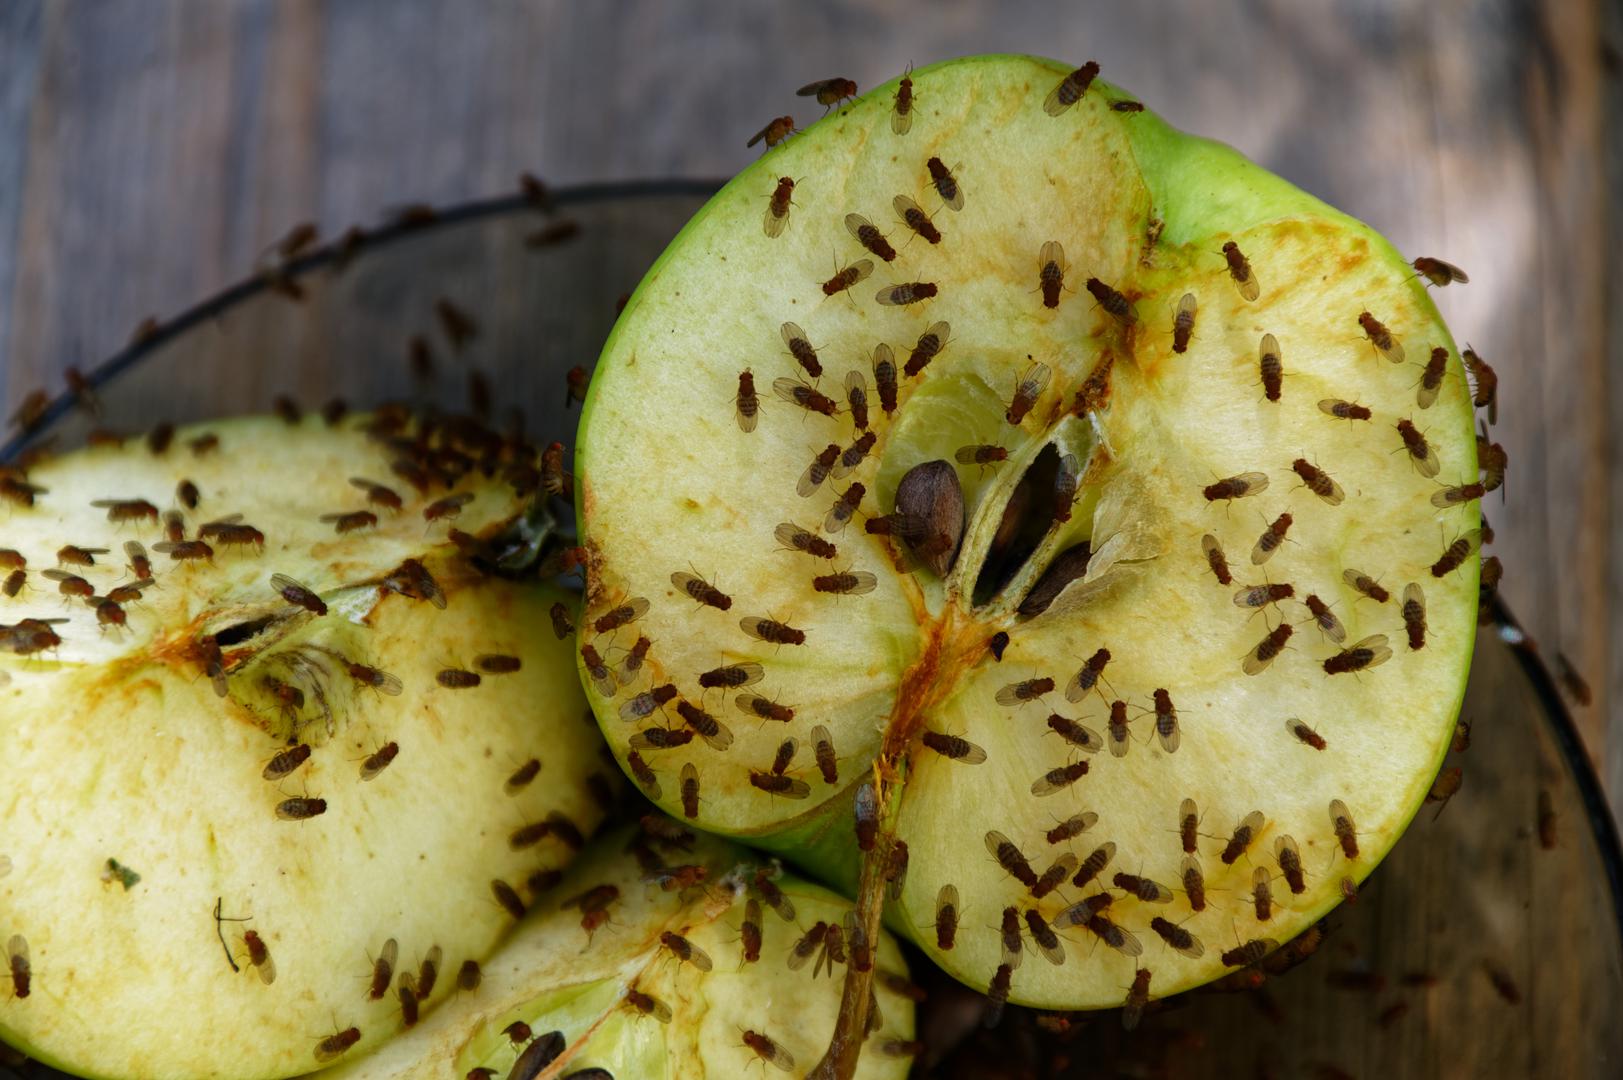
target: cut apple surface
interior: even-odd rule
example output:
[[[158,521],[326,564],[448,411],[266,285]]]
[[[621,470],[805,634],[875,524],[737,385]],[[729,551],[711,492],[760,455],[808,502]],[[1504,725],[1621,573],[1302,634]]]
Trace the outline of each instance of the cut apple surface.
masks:
[[[1083,68],[1001,55],[913,71],[912,124],[893,130],[894,86],[882,87],[771,152],[729,184],[684,230],[636,291],[601,357],[581,425],[576,493],[591,570],[580,652],[588,697],[626,770],[671,813],[784,853],[857,893],[867,916],[906,867],[887,919],[963,982],[1025,1004],[1067,1009],[1120,1006],[1141,967],[1152,998],[1200,984],[1292,937],[1355,888],[1396,840],[1430,785],[1460,706],[1475,625],[1478,495],[1470,390],[1453,342],[1416,274],[1380,236],[1218,145],[1177,132]],[[781,177],[795,180],[787,221],[762,223]],[[647,659],[628,677],[622,659],[640,649]]]
[[[178,430],[170,439],[77,450],[12,478],[32,495],[3,507],[5,556],[26,582],[5,599],[0,664],[0,938],[27,951],[27,996],[12,986],[0,1011],[0,1038],[78,1076],[252,1077],[292,1076],[398,1033],[407,1017],[397,985],[369,981],[379,956],[417,980],[422,1015],[451,994],[457,964],[486,958],[537,889],[551,883],[600,821],[615,787],[582,703],[569,649],[551,630],[552,607],[573,601],[549,587],[481,575],[475,564],[526,540],[534,457],[451,421],[421,429],[406,417],[381,414],[329,426],[319,419],[243,418]]]
[[[328,1074],[338,1080],[400,1080],[435,1077],[577,1077],[601,1080],[802,1076],[831,1037],[840,1000],[839,972],[856,963],[871,964],[878,1011],[857,1078],[869,1080],[904,1077],[918,1046],[913,1039],[913,992],[896,942],[883,932],[872,949],[860,950],[844,933],[853,910],[849,900],[777,869],[770,861],[654,814],[643,827],[606,834],[541,901],[517,931],[448,1003],[410,1032]]]

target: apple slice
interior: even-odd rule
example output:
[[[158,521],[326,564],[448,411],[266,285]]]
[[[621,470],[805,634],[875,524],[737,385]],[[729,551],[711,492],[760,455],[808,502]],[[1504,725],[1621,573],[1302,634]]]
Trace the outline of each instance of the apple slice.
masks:
[[[553,607],[573,602],[550,587],[483,575],[474,564],[545,526],[530,497],[531,455],[456,421],[420,429],[406,417],[380,414],[329,427],[320,420],[237,419],[182,429],[168,439],[74,451],[7,480],[32,497],[5,507],[4,558],[24,576],[0,629],[0,941],[27,955],[27,983],[13,982],[0,1015],[0,1038],[49,1063],[82,1076],[279,1077],[304,1072],[335,1052],[327,1037],[354,1028],[356,1054],[402,1029],[406,1015],[393,985],[371,993],[372,960],[390,954],[401,972],[437,966],[438,984],[420,989],[420,1014],[448,996],[457,964],[487,957],[538,887],[550,883],[600,821],[614,792],[578,690],[570,649],[552,632]]]
[[[855,894],[875,919],[885,879],[907,869],[888,921],[962,981],[1024,1004],[1067,1009],[1119,1006],[1138,977],[1156,998],[1206,982],[1307,927],[1366,876],[1401,833],[1431,783],[1461,701],[1474,630],[1478,509],[1470,390],[1454,344],[1416,273],[1379,235],[1218,145],[1177,132],[1086,68],[994,55],[913,71],[912,124],[893,130],[894,83],[820,122],[741,173],[694,218],[638,288],[601,356],[581,425],[577,499],[591,566],[581,649],[587,693],[616,754],[670,812],[787,855]],[[605,676],[638,641],[650,642],[641,677],[626,684]],[[782,177],[794,180],[787,221],[762,222]],[[860,1029],[862,993],[851,990],[845,1035]],[[847,1037],[824,1068],[856,1051]]]
[[[660,1076],[711,1077],[801,1075],[826,1045],[838,1013],[841,989],[832,967],[870,963],[878,1012],[857,1077],[874,1080],[905,1077],[914,1052],[912,990],[896,942],[881,932],[875,948],[859,951],[843,934],[854,909],[849,900],[786,873],[761,858],[652,813],[641,827],[607,834],[571,868],[564,882],[536,904],[533,913],[459,994],[413,1031],[328,1074],[336,1080],[403,1080],[434,1077],[502,1078],[569,1077],[615,1080]],[[836,944],[826,934],[806,948],[809,931],[830,926],[842,929]]]

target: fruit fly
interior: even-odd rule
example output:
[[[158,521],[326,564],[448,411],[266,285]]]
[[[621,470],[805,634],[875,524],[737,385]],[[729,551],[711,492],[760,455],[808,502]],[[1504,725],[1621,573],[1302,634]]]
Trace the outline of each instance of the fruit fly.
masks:
[[[1244,657],[1242,667],[1247,675],[1256,675],[1266,669],[1285,647],[1295,629],[1288,623],[1283,622],[1271,631]]]
[[[403,505],[400,496],[389,487],[360,477],[350,477],[348,483],[366,492],[369,504],[393,511],[398,511]]]
[[[833,296],[850,289],[870,275],[874,268],[872,260],[862,259],[837,270],[833,276],[820,285],[825,296]]]
[[[1198,303],[1194,293],[1185,293],[1180,299],[1174,318],[1173,329],[1173,352],[1181,354],[1186,352],[1193,329],[1197,313]]]
[[[1006,685],[996,693],[996,702],[1006,707],[1016,707],[1022,704],[1037,700],[1055,688],[1054,679],[1046,677],[1038,677]]]
[[[1180,745],[1180,737],[1178,715],[1167,689],[1156,689],[1153,694],[1156,733],[1163,750],[1167,753],[1174,753]]]
[[[72,598],[88,598],[95,595],[95,590],[89,581],[82,577],[57,569],[50,569],[43,571],[45,577],[58,582],[58,590],[61,595]]]
[[[311,756],[312,748],[305,744],[297,744],[277,753],[262,770],[262,778],[268,781],[278,780],[292,773]]]
[[[757,425],[760,406],[752,372],[746,369],[738,375],[738,388],[735,396],[736,420],[740,429],[746,433],[754,431]]]
[[[1193,799],[1187,797],[1181,800],[1178,812],[1178,829],[1183,853],[1192,854],[1196,851],[1197,841],[1197,830],[1199,821],[1197,805]]]
[[[463,492],[444,497],[428,505],[423,511],[424,520],[430,522],[458,517],[463,507],[472,501],[476,496],[470,492]]]
[[[1296,458],[1292,464],[1292,470],[1309,490],[1330,506],[1339,505],[1346,497],[1340,485],[1324,471],[1303,458]]]
[[[1385,325],[1378,320],[1368,311],[1362,311],[1358,317],[1358,321],[1366,336],[1380,355],[1395,364],[1403,363],[1406,354],[1402,344],[1396,340]]]
[[[1129,722],[1126,701],[1116,700],[1111,703],[1109,718],[1107,724],[1107,736],[1110,752],[1114,756],[1120,758],[1127,754],[1130,745]]]
[[[395,758],[399,752],[398,742],[390,741],[363,760],[360,771],[360,778],[364,781],[370,781],[380,774]]]
[[[825,532],[833,534],[841,532],[857,511],[866,492],[865,485],[859,482],[853,482],[830,509],[824,519],[823,528]]]
[[[1260,565],[1268,561],[1277,549],[1282,545],[1293,522],[1292,516],[1288,513],[1281,513],[1261,535],[1252,549],[1251,558],[1253,565]]]
[[[720,688],[729,689],[751,685],[759,682],[764,676],[764,670],[760,664],[751,661],[737,664],[723,666],[700,673],[698,680],[700,687],[704,689]]]
[[[787,115],[772,119],[769,123],[748,140],[746,147],[752,147],[763,140],[768,148],[774,147],[792,135],[795,130],[793,117]]]
[[[1281,397],[1283,366],[1279,344],[1272,333],[1263,334],[1259,350],[1259,368],[1261,381],[1264,387],[1266,399],[1277,403]]]
[[[1485,496],[1487,489],[1482,483],[1471,483],[1454,486],[1445,486],[1430,497],[1432,505],[1445,509],[1463,505],[1470,502],[1479,500]]]
[[[677,572],[670,575],[670,580],[677,589],[702,605],[709,606],[724,611],[731,609],[732,598],[694,573]]]
[[[1097,878],[1108,866],[1113,859],[1116,849],[1115,842],[1106,842],[1097,848],[1085,859],[1080,863],[1076,873],[1072,879],[1072,885],[1077,888],[1082,888]]]
[[[1439,259],[1422,256],[1414,259],[1411,265],[1421,275],[1427,278],[1429,285],[1440,287],[1453,283],[1465,284],[1469,282],[1468,276],[1458,267]]]
[[[1012,398],[1005,414],[1006,421],[1012,425],[1019,426],[1048,385],[1051,377],[1051,370],[1048,365],[1034,361],[1025,371],[1018,381]]]
[[[1191,959],[1199,959],[1204,951],[1202,943],[1191,933],[1177,924],[1160,916],[1156,916],[1151,919],[1150,927],[1170,948]]]
[[[1050,828],[1045,834],[1045,838],[1049,844],[1059,844],[1074,838],[1091,828],[1098,821],[1098,815],[1090,810],[1076,814]]]
[[[1095,753],[1104,747],[1104,741],[1097,731],[1065,716],[1056,713],[1050,715],[1047,720],[1047,726],[1067,742],[1087,753]]]
[[[649,1016],[661,1023],[669,1023],[672,1017],[672,1011],[667,1004],[652,996],[628,987],[624,995],[625,1002],[631,1009],[644,1016]]]
[[[1088,62],[1067,74],[1046,96],[1043,105],[1045,113],[1051,116],[1059,116],[1080,100],[1099,73],[1099,64],[1093,60]]]
[[[1214,535],[1207,533],[1202,538],[1202,549],[1210,569],[1220,584],[1226,586],[1232,583],[1233,578],[1224,552],[1220,543]]]
[[[1272,939],[1252,939],[1224,952],[1221,957],[1223,964],[1232,967],[1247,967],[1257,963],[1279,947],[1278,942]]]
[[[522,667],[522,661],[520,657],[504,654],[481,654],[475,657],[474,665],[481,673],[494,675],[511,674],[519,671]]]
[[[1329,804],[1329,815],[1335,835],[1342,851],[1348,859],[1355,859],[1359,853],[1355,825],[1347,805],[1340,799],[1334,799]]]
[[[994,830],[986,832],[985,841],[987,849],[1003,869],[1028,889],[1037,884],[1038,876],[1023,853],[1008,837],[999,831]]]
[[[815,349],[810,343],[802,329],[794,322],[784,322],[780,329],[780,334],[791,354],[811,378],[818,378],[822,373],[822,367]]]
[[[1370,419],[1372,414],[1368,407],[1353,402],[1332,398],[1326,398],[1319,401],[1318,406],[1321,412],[1334,418],[1352,421],[1366,421]]]
[[[983,466],[981,467],[994,466],[1006,461],[1009,455],[1006,447],[993,444],[978,444],[959,447],[955,453],[955,459],[961,464]]]
[[[804,382],[794,379],[782,377],[773,380],[774,391],[780,398],[809,412],[834,417],[837,411],[837,405],[835,401]]]
[[[854,428],[858,430],[868,429],[868,391],[865,377],[861,371],[853,370],[848,372],[844,381],[847,391],[847,401]]]
[[[115,523],[122,523],[133,521],[149,520],[154,523],[158,521],[159,512],[157,507],[144,499],[102,499],[92,501],[91,505],[98,508],[105,508],[107,512],[107,521]]]
[[[1235,241],[1228,241],[1223,245],[1222,252],[1226,260],[1228,272],[1242,298],[1249,302],[1255,302],[1260,295],[1260,286],[1248,260]]]
[[[1268,476],[1261,472],[1245,472],[1213,482],[1202,489],[1204,498],[1209,502],[1235,499],[1257,495],[1266,490],[1269,484]]]
[[[1038,258],[1039,272],[1039,289],[1042,293],[1044,307],[1051,309],[1057,308],[1064,283],[1064,278],[1067,267],[1062,245],[1057,241],[1050,240],[1043,243],[1040,249]]]
[[[868,251],[888,263],[896,258],[896,251],[886,238],[870,220],[858,213],[848,213],[844,219],[845,229]]]
[[[276,572],[271,578],[271,585],[282,598],[289,603],[302,608],[318,616],[327,615],[328,607],[319,595],[287,575]]]
[[[881,288],[874,296],[879,304],[889,306],[909,306],[938,296],[938,285],[930,282],[906,282]]]
[[[1197,857],[1192,854],[1186,854],[1181,864],[1180,875],[1183,889],[1192,911],[1197,913],[1203,911],[1206,905],[1204,877]]]
[[[1153,880],[1137,875],[1119,872],[1113,876],[1112,884],[1140,901],[1150,903],[1169,903],[1172,898],[1171,890]]]
[[[923,213],[923,207],[906,195],[899,195],[891,201],[891,207],[906,226],[932,244],[941,244],[941,231],[935,227],[935,222],[930,221],[930,214]]]
[[[1351,647],[1342,650],[1322,663],[1326,674],[1355,673],[1384,663],[1391,655],[1386,636],[1377,634],[1365,637]]]
[[[976,744],[961,737],[926,729],[921,736],[922,744],[941,756],[963,764],[978,764],[984,762],[987,757],[985,750]]]
[[[1263,828],[1265,819],[1261,811],[1253,811],[1246,815],[1235,829],[1220,856],[1222,862],[1226,865],[1232,865],[1247,850],[1257,834]]]
[[[681,962],[689,963],[699,970],[706,972],[712,970],[713,964],[708,954],[702,949],[680,934],[670,931],[663,931],[660,936],[661,945]]]
[[[790,970],[799,970],[816,952],[826,939],[830,925],[820,919],[800,937],[792,948],[786,962]]]
[[[356,1027],[352,1026],[318,1041],[314,1051],[315,1060],[324,1063],[336,1060],[361,1040],[361,1031]]]
[[[813,82],[795,91],[797,96],[814,97],[818,103],[830,108],[846,100],[853,99],[857,93],[857,84],[848,78],[834,77]]]
[[[1052,518],[1055,523],[1067,523],[1071,518],[1081,473],[1080,465],[1075,455],[1067,453],[1060,457],[1054,480]]]
[[[13,934],[8,941],[8,966],[15,998],[24,999],[30,997],[32,976],[29,943],[22,934]]]
[[[1032,783],[1030,789],[1034,796],[1045,797],[1062,791],[1074,784],[1089,772],[1089,764],[1085,759],[1073,763],[1051,769]]]
[[[944,951],[951,950],[955,944],[961,908],[958,889],[951,883],[942,885],[937,894],[935,909],[934,927],[938,949]]]
[[[378,519],[375,513],[365,510],[324,514],[319,517],[322,522],[332,524],[336,533],[341,535],[361,529],[375,527]]]
[[[1110,108],[1115,112],[1131,114],[1141,112],[1145,109],[1143,103],[1135,100],[1122,99],[1111,102]]]
[[[1125,295],[1095,277],[1089,277],[1084,284],[1099,306],[1121,324],[1130,325],[1136,320],[1130,303]]]
[[[676,708],[680,717],[691,728],[713,749],[723,751],[730,747],[734,738],[731,730],[709,713],[684,700],[678,700]]]
[[[1481,540],[1481,529],[1472,530],[1457,538],[1448,545],[1441,556],[1430,566],[1432,577],[1441,578],[1456,570],[1479,548]]]
[[[685,817],[689,819],[697,818],[700,800],[699,778],[695,766],[689,761],[683,765],[680,775],[680,796]]]
[[[759,1060],[787,1073],[792,1073],[795,1068],[795,1060],[792,1054],[767,1034],[747,1029],[742,1032],[743,1045],[753,1053]]]
[[[911,377],[922,371],[944,348],[950,336],[950,324],[944,321],[939,321],[930,325],[917,340],[903,371],[904,375]]]
[[[447,668],[436,672],[436,680],[439,685],[448,689],[464,689],[478,687],[482,682],[482,678],[478,673],[458,668]]]
[[[1003,909],[1001,918],[1000,931],[1002,952],[1001,957],[1002,963],[1012,969],[1018,969],[1023,958],[1023,941],[1020,925],[1019,912],[1016,907],[1008,906]]]
[[[1473,400],[1474,407],[1488,409],[1488,423],[1497,423],[1497,393],[1498,381],[1496,373],[1493,368],[1480,358],[1474,349],[1467,347],[1461,354],[1462,362],[1474,381]]]
[[[662,788],[654,771],[646,762],[636,749],[628,750],[626,762],[638,784],[650,798],[656,800],[661,797]]]
[[[871,431],[867,431],[854,441],[852,445],[841,452],[833,467],[831,475],[836,478],[844,478],[857,468],[867,456],[877,441],[877,434]]]
[[[1036,909],[1028,909],[1023,913],[1028,931],[1040,955],[1056,966],[1062,966],[1066,959],[1066,951],[1054,930]]]
[[[1437,775],[1425,798],[1425,802],[1435,802],[1440,804],[1434,820],[1438,817],[1451,799],[1459,791],[1463,781],[1463,769],[1457,766],[1442,769]]]
[[[1258,921],[1269,921],[1273,911],[1273,901],[1271,883],[1273,878],[1266,868],[1259,866],[1253,870],[1252,898],[1255,915]]]
[[[597,635],[612,633],[642,617],[649,610],[649,603],[645,598],[633,597],[618,605],[596,619],[591,626]]]
[[[1436,347],[1431,352],[1430,357],[1423,370],[1417,394],[1417,403],[1421,409],[1429,409],[1436,400],[1447,368],[1448,354],[1446,348]]]
[[[403,685],[397,677],[389,673],[370,666],[354,662],[345,661],[346,671],[355,682],[392,696],[400,694]]]
[[[1426,630],[1426,612],[1424,595],[1420,585],[1410,582],[1404,588],[1401,610],[1410,649],[1418,651],[1424,647]]]
[[[860,571],[848,571],[846,572],[816,576],[811,580],[814,591],[827,594],[850,595],[859,595],[872,592],[877,584],[877,577],[870,572]]]
[[[931,157],[926,164],[933,186],[945,205],[955,212],[961,210],[964,204],[964,196],[956,178],[939,157]]]
[[[368,1000],[377,1001],[383,998],[392,982],[394,969],[398,954],[398,944],[394,937],[386,940],[378,956],[374,961],[368,996]]]
[[[894,104],[891,120],[892,132],[898,135],[904,135],[911,129],[913,102],[913,84],[910,76],[911,64],[899,81],[894,98]]]
[[[1287,731],[1300,741],[1316,750],[1324,750],[1327,744],[1324,738],[1298,718],[1293,718],[1286,719],[1285,726]]]
[[[27,573],[24,569],[16,569],[9,573],[0,589],[8,598],[17,596],[26,583]]]
[[[1390,592],[1379,584],[1376,580],[1361,571],[1354,569],[1348,569],[1343,571],[1343,580],[1352,588],[1364,596],[1383,604],[1390,600]],[[1314,606],[1310,604],[1310,609]]]
[[[795,181],[792,177],[779,177],[775,188],[769,199],[769,205],[763,217],[763,229],[766,236],[775,238],[781,235],[788,222]]]
[[[1233,602],[1237,607],[1252,608],[1260,608],[1292,598],[1295,592],[1294,586],[1288,583],[1268,584],[1240,588],[1233,596]]]
[[[582,663],[590,676],[596,689],[607,698],[614,695],[617,685],[607,664],[595,647],[588,643],[583,642],[580,647]]]
[[[268,985],[274,982],[276,975],[276,966],[267,946],[259,935],[254,930],[246,930],[243,935],[243,941],[247,950],[250,965],[255,968],[262,982]]]

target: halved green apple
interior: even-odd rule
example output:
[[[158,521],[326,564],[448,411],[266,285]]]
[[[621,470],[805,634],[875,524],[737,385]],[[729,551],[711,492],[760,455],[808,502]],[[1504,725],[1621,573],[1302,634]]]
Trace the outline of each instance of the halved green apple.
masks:
[[[327,1074],[338,1080],[404,1080],[429,1077],[516,1078],[576,1076],[596,1080],[802,1075],[828,1042],[841,1001],[834,965],[871,964],[878,1012],[858,1076],[867,1080],[904,1077],[918,1046],[913,1040],[913,996],[901,954],[887,933],[861,954],[843,934],[854,908],[847,899],[779,870],[767,860],[653,814],[642,827],[605,834],[483,967],[477,979],[413,1031]],[[828,927],[842,928],[837,943],[827,938]]]
[[[488,956],[536,888],[550,884],[601,819],[614,789],[578,690],[570,653],[550,625],[560,591],[482,574],[475,564],[533,531],[533,455],[452,419],[426,425],[386,412],[331,425],[251,417],[185,428],[155,442],[96,446],[48,461],[12,481],[0,545],[23,585],[0,603],[0,762],[0,941],[26,956],[28,984],[7,987],[0,1038],[79,1076],[250,1077],[290,1076],[398,1033],[406,1019],[399,985],[370,983],[375,958],[390,955],[421,1013],[446,998],[456,965]]]
[[[1362,879],[1396,840],[1430,785],[1461,701],[1475,624],[1477,481],[1470,392],[1455,346],[1416,274],[1379,235],[1216,144],[1180,133],[1085,68],[993,55],[913,71],[913,123],[891,128],[894,84],[878,89],[745,169],[690,223],[640,285],[603,351],[581,425],[576,496],[591,566],[581,661],[589,698],[616,753],[671,812],[792,857],[856,894],[871,918],[905,842],[906,878],[887,918],[960,980],[1031,1005],[1070,1009],[1119,1005],[1142,968],[1154,998],[1200,984],[1308,926]],[[788,219],[762,221],[782,177],[794,180]],[[617,680],[614,665],[640,641],[648,656],[635,679]]]

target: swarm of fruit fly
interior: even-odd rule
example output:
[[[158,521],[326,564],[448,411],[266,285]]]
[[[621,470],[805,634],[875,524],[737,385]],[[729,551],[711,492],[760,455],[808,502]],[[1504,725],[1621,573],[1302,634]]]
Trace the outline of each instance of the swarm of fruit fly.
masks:
[[[275,415],[156,430],[8,470],[0,656],[0,747],[10,777],[0,793],[0,931],[8,938],[12,1003],[0,1012],[0,1037],[81,1076],[289,1076],[340,1059],[415,1025],[457,992],[455,973],[478,965],[575,856],[618,796],[582,712],[571,652],[552,627],[574,619],[574,599],[534,578],[501,571],[534,562],[547,534],[548,452],[469,417],[390,408],[362,415],[305,416],[285,401]]]
[[[1415,812],[1449,743],[1475,624],[1480,496],[1503,481],[1503,452],[1471,432],[1473,408],[1493,405],[1492,369],[1456,350],[1426,291],[1466,277],[1438,259],[1403,260],[1376,234],[1219,147],[1178,133],[1098,77],[1099,67],[990,56],[913,71],[768,154],[711,201],[632,299],[605,349],[584,408],[576,491],[590,575],[578,651],[593,709],[627,772],[649,797],[700,827],[748,835],[854,889],[862,933],[876,934],[881,916],[992,1001],[1141,1012],[1150,1001],[1255,964],[1356,889]],[[833,1044],[811,1075],[848,1075],[859,1051],[870,979],[851,975]]]
[[[442,1076],[486,1078],[692,1076],[803,1075],[834,1031],[845,971],[860,969],[872,976],[869,1050],[854,1076],[870,1080],[904,1077],[921,1047],[914,1037],[913,1009],[920,992],[909,981],[901,955],[888,932],[865,936],[854,919],[852,903],[785,871],[778,863],[708,837],[658,813],[648,813],[636,826],[607,833],[548,892],[510,939],[440,1009],[365,1059],[344,1063],[332,1073],[336,1080]]]

